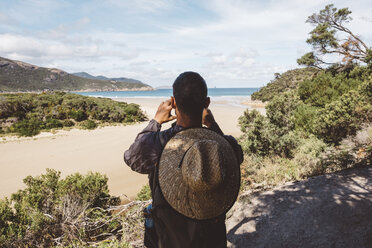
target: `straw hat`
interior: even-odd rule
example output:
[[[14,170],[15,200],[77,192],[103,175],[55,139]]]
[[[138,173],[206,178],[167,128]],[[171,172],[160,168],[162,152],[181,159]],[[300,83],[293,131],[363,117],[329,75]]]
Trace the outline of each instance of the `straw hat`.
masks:
[[[240,168],[233,150],[231,146],[225,138],[213,131],[203,128],[193,128],[184,130],[176,134],[166,145],[161,156],[159,164],[159,181],[160,187],[165,199],[175,210],[184,215],[191,218],[200,220],[214,218],[227,211],[231,208],[237,197],[240,186]]]

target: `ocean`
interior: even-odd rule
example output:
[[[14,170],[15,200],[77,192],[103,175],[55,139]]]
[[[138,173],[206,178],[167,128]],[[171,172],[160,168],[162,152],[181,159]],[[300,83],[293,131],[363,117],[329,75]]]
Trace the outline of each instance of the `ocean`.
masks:
[[[114,91],[92,92],[73,92],[75,93],[87,96],[99,97],[112,98],[112,99],[119,98],[158,98],[169,97],[173,95],[172,89],[157,89],[159,90],[147,91]],[[213,97],[246,97],[259,90],[259,88],[209,88],[208,91],[208,96]]]

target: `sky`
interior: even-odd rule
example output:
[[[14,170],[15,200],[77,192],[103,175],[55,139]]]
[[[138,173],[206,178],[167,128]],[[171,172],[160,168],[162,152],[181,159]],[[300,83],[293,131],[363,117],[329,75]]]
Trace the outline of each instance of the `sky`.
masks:
[[[0,0],[0,56],[26,62],[40,66],[58,68],[70,73],[84,71],[96,76],[101,75],[109,77],[127,77],[137,79],[154,87],[171,85],[177,76],[184,71],[196,71],[204,77],[209,87],[261,87],[274,78],[274,73],[281,73],[298,67],[296,60],[312,48],[305,42],[313,27],[305,22],[308,16],[323,9],[325,5],[332,3],[338,8],[349,7],[353,19],[347,26],[368,44],[372,45],[372,5],[370,0],[338,0],[334,1],[312,0],[194,0],[30,0]]]

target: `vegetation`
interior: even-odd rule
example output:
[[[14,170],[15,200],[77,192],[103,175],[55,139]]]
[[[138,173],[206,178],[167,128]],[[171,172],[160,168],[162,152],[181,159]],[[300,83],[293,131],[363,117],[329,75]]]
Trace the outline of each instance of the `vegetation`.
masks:
[[[6,198],[0,200],[0,247],[7,247],[101,247],[132,247],[129,243],[135,243],[143,238],[143,224],[142,209],[149,201],[134,201],[125,205],[120,205],[120,199],[109,194],[107,183],[107,177],[98,173],[89,172],[86,176],[76,173],[61,180],[60,173],[48,168],[45,174],[33,177],[29,176],[24,179],[25,188],[11,195],[10,199]]]
[[[328,5],[322,10],[308,17],[306,22],[316,26],[310,33],[312,35],[305,41],[313,47],[313,52],[307,53],[296,62],[301,65],[311,66],[313,67],[322,68],[321,66],[335,65],[342,70],[347,68],[354,63],[358,62],[371,63],[372,51],[361,39],[358,35],[356,35],[344,25],[353,19],[350,16],[351,12],[348,8],[336,9],[333,4]],[[324,61],[323,56],[328,54],[341,56],[342,58],[341,62],[334,63]]]
[[[352,73],[356,70],[362,70],[370,76],[372,72],[365,67],[355,66],[353,70],[348,73],[334,74],[327,70],[318,74],[312,79],[306,80],[300,83],[298,88],[276,95],[266,106],[266,116],[261,115],[257,110],[247,111],[240,118],[239,123],[244,135],[239,139],[246,156],[246,161],[242,165],[244,184],[253,188],[264,185],[263,187],[272,186],[285,181],[298,180],[311,176],[346,168],[351,166],[370,165],[372,156],[372,100],[370,90],[372,86],[371,77],[364,79],[366,75]]]
[[[0,214],[1,231],[0,242],[2,246],[11,247],[15,247],[50,246],[54,244],[67,244],[74,242],[87,243],[91,241],[103,240],[109,236],[114,235],[121,229],[121,225],[119,221],[115,219],[111,219],[112,213],[106,210],[110,205],[117,206],[119,203],[119,199],[108,195],[107,178],[97,173],[90,173],[85,176],[78,174],[70,175],[64,179],[60,179],[60,173],[51,169],[47,169],[47,173],[43,175],[35,177],[29,176],[24,179],[26,186],[25,190],[20,190],[12,195],[10,199],[0,200]]]
[[[344,55],[341,62],[331,64],[326,68],[312,68],[315,64],[299,63],[311,66],[307,68],[292,70],[282,74],[276,74],[274,80],[251,97],[258,100],[269,101],[266,107],[266,116],[262,115],[257,110],[247,111],[240,117],[239,122],[243,135],[239,140],[246,155],[242,168],[244,186],[254,190],[273,186],[286,181],[298,180],[311,176],[334,171],[354,166],[371,165],[372,150],[372,68],[369,61],[365,55],[370,51],[362,41],[342,25],[352,19],[348,16],[352,13],[346,8],[338,10],[329,4],[325,9],[309,17],[308,22],[317,25],[307,42],[313,46],[314,52],[298,60],[313,60],[317,63],[322,62],[315,54],[339,53]],[[350,35],[342,45],[335,35],[336,31],[343,31]],[[359,61],[365,64],[355,64]]]
[[[149,184],[145,184],[141,189],[140,191],[137,195],[136,199],[140,201],[146,201],[151,199],[152,198],[151,194],[151,190]]]
[[[275,78],[264,87],[259,90],[260,91],[255,92],[251,95],[252,100],[260,100],[264,102],[270,101],[277,95],[281,93],[295,89],[298,87],[298,83],[306,79],[311,79],[319,70],[315,68],[302,68],[300,69],[296,69],[287,71],[282,74],[278,73],[275,73]]]
[[[59,129],[65,127],[70,127],[75,126],[87,129],[95,129],[99,123],[130,123],[147,119],[137,104],[128,104],[124,102],[117,102],[110,99],[88,97],[74,94],[59,92],[50,92],[41,94],[31,93],[5,94],[0,94],[0,126],[3,133],[14,133],[23,136],[32,136],[37,134],[44,130]]]
[[[54,90],[63,91],[78,91],[82,90],[97,91],[95,90],[103,91],[120,90],[133,89],[145,87],[149,89],[153,89],[150,86],[136,80],[121,78],[114,80],[106,78],[99,79],[76,76],[57,69],[39,67],[22,62],[8,59],[0,57],[0,92],[18,92]]]
[[[367,55],[365,64],[354,64],[355,58],[347,62],[347,68],[340,69],[340,65],[332,65],[321,70],[312,68],[298,69],[275,75],[275,79],[251,98],[267,101],[265,116],[255,110],[245,111],[238,121],[244,135],[239,140],[245,154],[245,160],[242,165],[242,190],[259,191],[287,181],[300,180],[311,176],[335,171],[356,166],[367,166],[372,164],[372,68]],[[150,202],[151,194],[149,186],[145,185],[137,196],[137,200],[121,206],[119,198],[110,196],[107,185],[107,178],[99,173],[73,174],[61,180],[59,172],[48,169],[46,174],[35,177],[30,176],[24,179],[26,188],[0,201],[0,247],[88,247],[122,247],[141,246],[143,238],[143,207]],[[65,93],[47,93],[43,94],[6,94],[0,96],[0,114],[1,124],[0,133],[14,132],[23,135],[33,135],[43,130],[79,125],[84,128],[94,128],[99,122],[127,122],[143,120],[144,116],[137,105],[115,102],[108,99],[91,98]],[[349,11],[343,8],[341,12],[331,6],[327,6],[321,13],[340,18],[336,23],[341,23],[348,19]],[[322,21],[325,17],[314,15],[312,19]],[[326,34],[327,42],[336,40]],[[324,26],[333,35],[331,26]],[[312,40],[319,33],[311,32]],[[306,59],[316,59],[314,53]],[[334,49],[339,47],[331,43]]]

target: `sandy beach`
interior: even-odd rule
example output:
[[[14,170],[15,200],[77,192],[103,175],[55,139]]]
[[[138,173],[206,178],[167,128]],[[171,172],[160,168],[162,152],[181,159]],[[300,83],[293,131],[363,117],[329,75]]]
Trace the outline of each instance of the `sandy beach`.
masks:
[[[46,168],[50,168],[61,171],[62,177],[76,172],[83,173],[90,171],[99,172],[107,175],[109,179],[108,183],[111,194],[125,198],[124,194],[132,199],[147,181],[147,175],[142,175],[134,172],[123,162],[123,152],[128,149],[138,133],[146,126],[148,122],[124,126],[125,125],[101,127],[91,131],[75,129],[68,131],[59,131],[55,133],[44,133],[31,138],[17,138],[3,139],[0,143],[0,164],[2,171],[0,175],[0,199],[24,187],[22,180],[29,175],[35,176],[44,173]],[[224,133],[237,137],[242,134],[237,124],[238,120],[246,108],[250,108],[249,97],[244,102],[249,105],[243,105],[221,99],[212,99],[210,108]],[[158,106],[166,98],[127,98],[115,100],[139,104],[146,113],[149,119],[153,118]],[[163,124],[162,129],[168,128],[171,123]],[[259,111],[265,111],[261,107]]]

